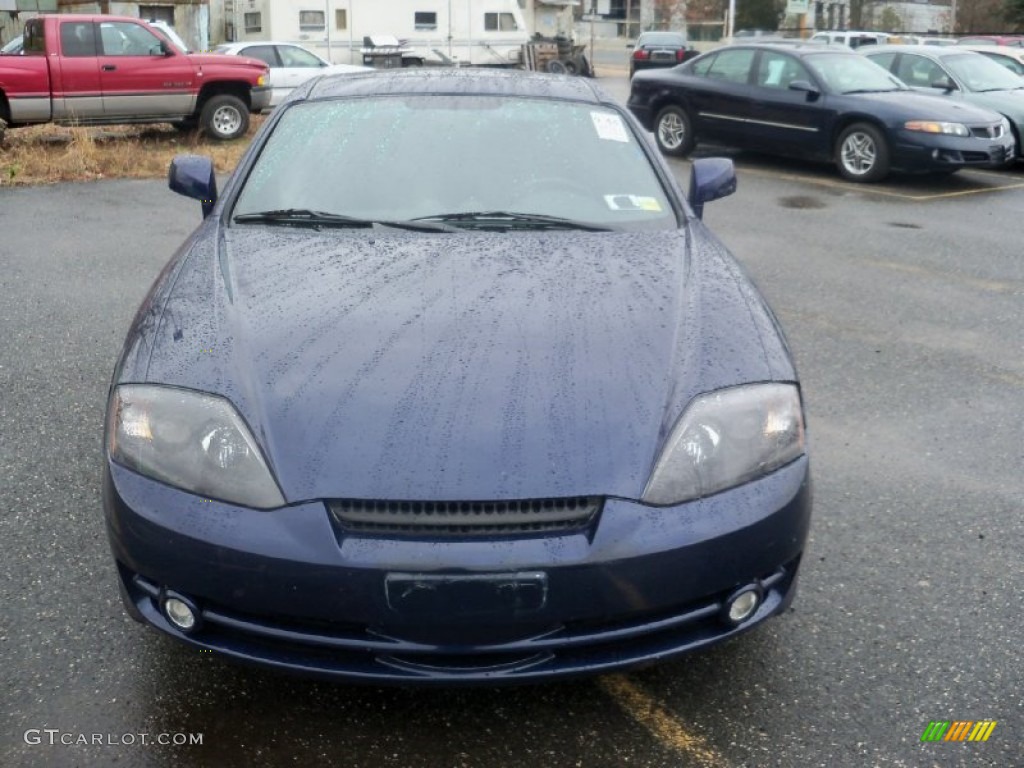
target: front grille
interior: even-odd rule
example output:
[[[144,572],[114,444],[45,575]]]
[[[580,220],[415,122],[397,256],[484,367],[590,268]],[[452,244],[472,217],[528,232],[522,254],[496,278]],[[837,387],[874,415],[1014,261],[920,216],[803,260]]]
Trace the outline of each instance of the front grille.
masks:
[[[1002,138],[1004,134],[1004,127],[1002,123],[993,123],[988,125],[976,126],[970,126],[971,136],[979,138]]]
[[[560,498],[501,501],[398,501],[339,499],[327,503],[335,520],[347,531],[414,535],[433,534],[457,536],[542,532],[566,532],[588,527],[603,505],[603,497],[567,497]]]

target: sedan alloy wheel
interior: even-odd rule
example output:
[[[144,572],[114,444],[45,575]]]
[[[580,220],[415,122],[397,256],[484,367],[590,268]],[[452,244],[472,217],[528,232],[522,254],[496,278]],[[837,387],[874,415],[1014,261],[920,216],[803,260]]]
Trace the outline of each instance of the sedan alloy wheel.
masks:
[[[841,175],[848,180],[860,182],[873,182],[881,180],[889,173],[889,152],[884,136],[873,126],[861,122],[851,126],[842,133],[837,143],[836,162]]]
[[[657,118],[655,134],[659,148],[664,154],[674,156],[684,156],[689,154],[693,149],[695,142],[690,118],[684,109],[676,106],[668,106],[661,110]]]

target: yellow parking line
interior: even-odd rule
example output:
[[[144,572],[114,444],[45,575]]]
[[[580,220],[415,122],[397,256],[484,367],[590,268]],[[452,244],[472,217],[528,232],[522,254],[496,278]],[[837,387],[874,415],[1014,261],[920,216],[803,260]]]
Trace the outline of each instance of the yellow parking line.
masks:
[[[800,175],[767,171],[741,166],[743,171],[751,174],[791,181],[810,183],[821,186],[850,191],[856,191],[920,202],[1023,188],[1024,182],[987,187],[980,189],[966,190],[929,194],[910,194],[862,184],[854,184]],[[1022,178],[1015,176],[1011,178]]]
[[[616,674],[597,679],[597,685],[633,719],[647,730],[663,745],[683,756],[690,758],[703,768],[729,768],[727,761],[701,736],[689,732],[680,720],[660,705],[658,701],[624,675]]]

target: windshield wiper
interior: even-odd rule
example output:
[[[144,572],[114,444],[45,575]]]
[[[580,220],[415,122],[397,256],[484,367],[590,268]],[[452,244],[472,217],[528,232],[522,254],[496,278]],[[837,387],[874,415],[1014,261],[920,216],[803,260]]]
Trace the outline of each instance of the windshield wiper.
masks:
[[[375,226],[416,231],[449,232],[457,231],[457,229],[443,224],[424,221],[399,221],[367,219],[320,211],[305,209],[292,208],[250,213],[236,215],[232,220],[236,223],[261,223],[280,224],[290,226],[307,226],[315,228],[332,227],[371,228]]]
[[[440,214],[414,218],[412,222],[458,222],[461,226],[469,225],[475,228],[486,229],[560,229],[599,232],[612,231],[611,228],[590,223],[551,215],[504,211],[476,211]]]
[[[866,88],[864,89],[855,89],[842,91],[842,95],[877,93],[884,93],[901,91],[905,89],[897,88],[876,88],[870,89]]]

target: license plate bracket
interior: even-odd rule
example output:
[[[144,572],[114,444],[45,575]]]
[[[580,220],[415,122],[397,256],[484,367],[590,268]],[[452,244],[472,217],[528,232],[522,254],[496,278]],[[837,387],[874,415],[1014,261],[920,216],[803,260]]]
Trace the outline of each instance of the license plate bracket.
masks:
[[[385,578],[385,594],[388,607],[404,620],[439,622],[474,620],[499,617],[512,618],[534,614],[546,606],[548,590],[547,574],[542,571],[521,571],[519,572],[474,574],[388,573]]]

